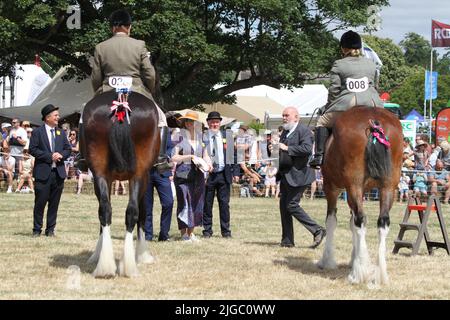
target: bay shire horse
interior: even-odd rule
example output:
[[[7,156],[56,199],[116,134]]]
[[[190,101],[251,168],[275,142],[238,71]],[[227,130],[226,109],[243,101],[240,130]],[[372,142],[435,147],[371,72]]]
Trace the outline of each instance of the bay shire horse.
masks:
[[[351,211],[350,227],[352,231],[353,247],[351,259],[351,272],[348,278],[351,283],[386,284],[388,280],[386,261],[386,238],[388,234],[390,222],[389,213],[395,198],[394,193],[400,178],[402,162],[402,146],[403,136],[400,121],[390,112],[382,108],[366,107],[355,107],[346,111],[337,119],[331,136],[327,143],[324,161],[322,168],[325,195],[327,200],[327,211],[326,226],[327,234],[325,247],[322,258],[318,263],[318,267],[332,269],[337,267],[334,257],[334,234],[337,222],[337,199],[343,188],[347,191],[347,201]],[[379,240],[378,257],[378,268],[371,265],[365,238],[366,233],[367,219],[363,209],[363,202],[364,192],[377,187],[379,191],[380,210],[377,223]]]
[[[154,102],[139,93],[132,92],[129,96],[128,101],[131,110],[130,117],[116,117],[112,115],[111,108],[113,101],[117,99],[117,93],[113,91],[108,91],[97,96],[87,103],[82,114],[83,130],[81,137],[81,147],[87,163],[93,174],[95,193],[99,203],[98,213],[101,226],[100,235],[95,251],[88,262],[97,262],[97,266],[93,273],[95,277],[115,277],[117,270],[113,252],[110,228],[112,216],[111,197],[111,185],[114,180],[129,180],[129,200],[125,216],[126,231],[123,258],[119,265],[119,275],[131,277],[138,275],[137,262],[148,263],[154,262],[150,253],[144,235],[145,214],[144,195],[146,188],[149,170],[157,158],[160,142],[158,123],[158,115]],[[134,252],[133,237],[133,229],[138,223],[138,231],[136,253]]]

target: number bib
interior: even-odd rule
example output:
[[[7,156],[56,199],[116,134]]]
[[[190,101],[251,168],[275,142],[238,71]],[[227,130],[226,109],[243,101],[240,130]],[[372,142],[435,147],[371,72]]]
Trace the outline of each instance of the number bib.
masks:
[[[132,85],[132,77],[128,76],[110,76],[109,79],[109,85],[114,88],[117,89],[130,89]]]
[[[364,77],[359,79],[347,78],[346,81],[346,87],[348,91],[357,93],[359,92],[363,92],[367,90],[369,86],[369,81],[367,77]]]

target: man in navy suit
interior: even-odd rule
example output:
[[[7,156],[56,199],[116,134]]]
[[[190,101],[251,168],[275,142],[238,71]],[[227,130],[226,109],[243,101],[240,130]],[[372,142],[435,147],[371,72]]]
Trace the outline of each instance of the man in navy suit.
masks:
[[[158,238],[158,241],[169,241],[169,234],[174,200],[173,197],[170,178],[173,172],[169,169],[160,170],[156,167],[152,167],[149,172],[149,179],[146,192],[144,196],[145,198],[146,218],[144,230],[145,232],[145,239],[150,242],[153,238],[153,228],[154,188],[156,188],[159,196],[162,209],[160,223],[160,230]],[[167,134],[166,151],[167,158],[171,157],[173,147],[170,134]]]
[[[217,196],[219,208],[221,235],[226,238],[231,238],[230,219],[230,212],[229,208],[230,194],[233,175],[238,175],[235,165],[226,162],[226,151],[224,141],[225,137],[220,130],[220,125],[222,118],[218,112],[213,111],[208,114],[207,121],[209,129],[204,138],[204,142],[210,157],[213,163],[213,165],[206,182],[206,188],[204,209],[203,218],[203,236],[207,238],[211,237],[213,233],[212,226],[212,212],[214,197],[217,190]],[[232,148],[235,146],[229,146]]]
[[[32,131],[29,148],[30,153],[35,159],[35,165],[33,171],[33,176],[35,180],[35,202],[33,216],[33,236],[39,236],[42,230],[44,210],[48,202],[47,219],[47,225],[45,231],[45,235],[50,237],[54,236],[54,231],[56,224],[57,212],[66,176],[64,162],[70,155],[71,151],[71,147],[65,134],[57,128],[59,119],[59,108],[51,104],[47,104],[41,111],[44,125]]]

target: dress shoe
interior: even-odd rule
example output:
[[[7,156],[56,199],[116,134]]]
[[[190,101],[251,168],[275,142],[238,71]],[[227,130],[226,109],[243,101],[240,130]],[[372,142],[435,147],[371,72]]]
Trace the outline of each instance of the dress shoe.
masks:
[[[294,247],[294,244],[290,243],[286,243],[282,242],[280,244],[281,247],[291,248]]]
[[[232,235],[230,234],[223,234],[222,237],[225,238],[232,238]]]
[[[321,243],[325,237],[326,235],[326,230],[324,229],[322,229],[314,235],[314,238],[313,243],[310,248],[315,249],[313,248],[317,248]]]
[[[46,234],[47,237],[55,237],[55,233],[52,231],[48,232]]]
[[[202,237],[205,238],[211,238],[212,236],[212,234],[208,233],[203,233]]]

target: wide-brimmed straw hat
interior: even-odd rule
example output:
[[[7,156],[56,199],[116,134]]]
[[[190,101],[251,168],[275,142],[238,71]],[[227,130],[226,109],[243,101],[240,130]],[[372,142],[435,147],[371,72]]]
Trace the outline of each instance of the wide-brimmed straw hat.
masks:
[[[199,116],[197,112],[193,111],[187,111],[185,115],[179,118],[178,119],[178,120],[189,119],[195,121],[199,121]]]
[[[427,143],[425,141],[421,140],[417,140],[416,143],[416,148],[417,148],[423,145],[427,145]]]

